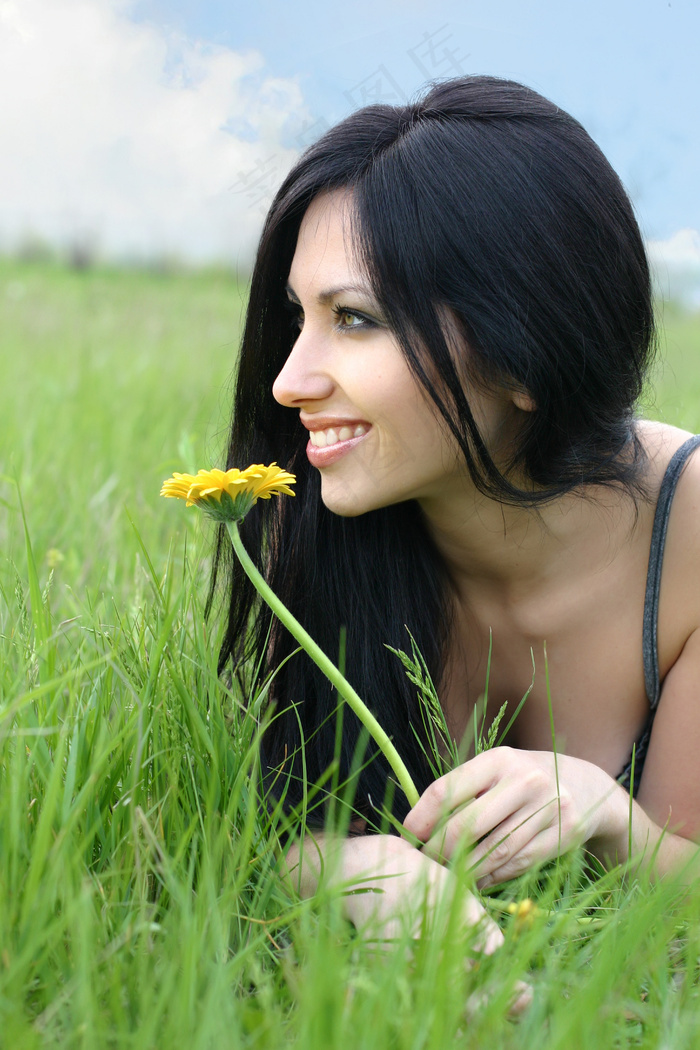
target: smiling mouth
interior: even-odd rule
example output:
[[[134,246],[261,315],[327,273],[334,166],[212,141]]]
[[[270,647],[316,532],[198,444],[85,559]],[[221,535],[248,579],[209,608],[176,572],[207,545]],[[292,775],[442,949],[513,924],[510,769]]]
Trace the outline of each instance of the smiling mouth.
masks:
[[[353,427],[349,426],[342,426],[338,428],[333,427],[315,431],[311,430],[309,435],[311,445],[317,448],[325,448],[350,439],[363,436],[366,434],[369,428],[361,424],[357,424]]]

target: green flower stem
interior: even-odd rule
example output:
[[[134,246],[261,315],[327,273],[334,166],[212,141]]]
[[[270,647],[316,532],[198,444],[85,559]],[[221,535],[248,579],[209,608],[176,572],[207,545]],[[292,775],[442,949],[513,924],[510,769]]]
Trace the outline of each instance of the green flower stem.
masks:
[[[260,574],[247,553],[240,538],[237,521],[227,521],[226,525],[235,551],[245,572],[263,599],[300,645],[314,661],[361,721],[381,750],[391,767],[411,807],[418,803],[419,795],[407,769],[399,754],[387,734],[356,692],[337,668],[275,594]]]

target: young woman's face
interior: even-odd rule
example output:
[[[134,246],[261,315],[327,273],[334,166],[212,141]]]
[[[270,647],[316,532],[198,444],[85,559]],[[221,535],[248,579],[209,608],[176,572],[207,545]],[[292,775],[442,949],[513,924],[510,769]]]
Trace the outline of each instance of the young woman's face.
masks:
[[[413,498],[427,505],[471,484],[461,451],[437,415],[437,410],[413,376],[394,337],[383,318],[363,273],[356,268],[350,248],[347,194],[336,192],[315,198],[302,221],[288,282],[288,297],[298,317],[299,336],[272,389],[278,403],[299,410],[301,424],[309,430],[308,459],[321,473],[323,503],[333,512],[347,517]],[[498,433],[513,406],[508,399],[469,393],[472,410],[488,443],[490,432]]]

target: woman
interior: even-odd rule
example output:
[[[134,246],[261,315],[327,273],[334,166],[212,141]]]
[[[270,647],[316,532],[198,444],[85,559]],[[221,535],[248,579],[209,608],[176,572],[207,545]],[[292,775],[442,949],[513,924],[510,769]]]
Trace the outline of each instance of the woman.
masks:
[[[700,828],[700,706],[697,701],[700,677],[700,462],[685,432],[638,420],[634,414],[654,346],[650,279],[642,241],[627,195],[600,151],[577,122],[539,95],[513,82],[474,76],[439,84],[414,106],[371,106],[349,117],[306,152],[284,183],[269,213],[257,257],[240,362],[228,464],[277,460],[298,476],[297,499],[261,504],[245,519],[243,538],[273,587],[327,652],[335,656],[346,629],[346,674],[392,736],[423,796],[411,812],[398,792],[393,810],[425,848],[385,834],[317,841],[320,855],[334,851],[349,883],[376,876],[382,894],[348,896],[348,914],[357,923],[370,916],[386,930],[399,916],[419,880],[439,890],[453,878],[443,862],[465,843],[480,886],[501,882],[582,842],[606,862],[626,859],[630,835],[628,784],[635,750],[632,850],[655,852],[658,873],[679,868],[693,857]],[[229,623],[220,659],[276,671],[272,690],[274,712],[264,744],[274,790],[291,807],[327,799],[323,789],[307,796],[305,785],[321,780],[336,751],[336,698],[323,678],[263,609],[254,608],[254,593],[231,565]],[[462,740],[484,689],[492,637],[486,725],[507,700],[511,714],[535,674],[533,689],[502,746],[471,758],[434,783],[417,731],[422,724],[414,689],[389,646],[406,650],[408,627],[436,683],[452,738]],[[356,811],[374,825],[387,787],[387,768],[358,744],[358,724],[345,711],[340,747],[341,781],[359,760]],[[302,888],[313,890],[320,860],[303,863]],[[469,898],[464,914],[476,921],[481,909]],[[488,927],[486,949],[498,943],[498,932]]]

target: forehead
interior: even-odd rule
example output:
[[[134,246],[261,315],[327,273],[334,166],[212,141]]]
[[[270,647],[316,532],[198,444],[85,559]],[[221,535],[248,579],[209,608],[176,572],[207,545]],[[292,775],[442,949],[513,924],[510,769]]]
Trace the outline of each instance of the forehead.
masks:
[[[312,201],[303,218],[299,231],[296,248],[289,275],[290,283],[298,293],[297,282],[306,285],[352,276],[362,276],[362,269],[356,261],[352,235],[352,198],[348,190],[321,194]]]

